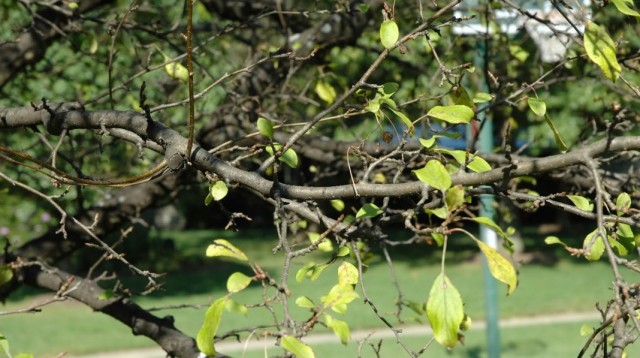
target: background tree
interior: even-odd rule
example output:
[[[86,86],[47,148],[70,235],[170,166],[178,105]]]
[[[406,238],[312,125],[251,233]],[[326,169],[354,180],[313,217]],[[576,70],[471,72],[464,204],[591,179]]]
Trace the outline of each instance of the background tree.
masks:
[[[442,251],[442,271],[433,284],[428,302],[416,305],[402,300],[399,286],[398,318],[404,306],[426,314],[439,344],[455,346],[467,321],[459,294],[445,272],[447,241],[453,233],[463,233],[487,256],[493,274],[512,293],[518,283],[514,265],[504,257],[513,250],[512,229],[502,229],[490,218],[478,217],[478,196],[489,193],[526,211],[550,206],[587,220],[592,230],[581,243],[565,243],[552,236],[545,241],[564,245],[569,253],[590,260],[608,259],[614,277],[611,304],[601,309],[602,323],[589,338],[581,354],[591,345],[596,356],[618,356],[638,338],[637,285],[624,279],[620,270],[637,271],[634,227],[638,227],[636,157],[640,144],[638,128],[638,14],[628,2],[595,3],[593,9],[574,8],[581,17],[592,10],[593,18],[574,40],[567,58],[556,64],[543,63],[530,37],[488,33],[480,39],[453,35],[451,27],[471,20],[452,16],[452,8],[459,3],[355,1],[201,1],[194,3],[95,1],[3,2],[0,54],[0,110],[4,252],[0,259],[0,296],[7,297],[23,284],[53,291],[56,299],[73,298],[128,325],[134,334],[150,337],[172,357],[216,356],[214,342],[231,335],[216,331],[223,307],[234,307],[233,294],[255,281],[266,287],[255,308],[274,311],[273,321],[254,328],[274,336],[289,355],[313,356],[303,339],[321,321],[346,342],[349,323],[336,318],[353,300],[362,299],[391,330],[394,326],[367,296],[364,274],[371,252],[382,255],[392,267],[389,247],[430,244]],[[197,338],[177,330],[171,317],[157,317],[136,304],[133,295],[150,294],[161,287],[164,261],[148,259],[158,247],[144,246],[148,210],[174,203],[182,212],[168,212],[169,224],[189,219],[188,225],[240,230],[252,221],[271,222],[279,237],[273,248],[283,259],[281,272],[266,272],[227,240],[217,240],[206,249],[207,256],[228,256],[250,263],[255,275],[233,274],[228,280],[229,294],[212,302]],[[340,266],[335,288],[319,297],[298,296],[290,278],[315,279],[329,265]],[[480,111],[492,115],[500,143],[492,153],[477,153],[473,139],[484,124],[476,119]],[[551,23],[507,0],[473,9],[492,27],[497,7],[511,8],[557,32]],[[473,221],[496,229],[506,250],[502,253],[481,243],[468,230]],[[130,271],[147,279],[143,289],[105,284],[102,270],[117,274]],[[485,68],[473,67],[474,42],[484,41],[488,50]],[[327,263],[315,264],[304,257],[314,250],[329,250],[333,255]],[[471,126],[470,144],[454,150],[446,142],[464,132]],[[289,310],[294,304],[311,309],[309,317],[293,319]],[[391,238],[389,230],[400,227],[411,235],[406,239]],[[53,216],[55,225],[36,227],[36,220]],[[554,185],[536,185],[529,177],[553,180]],[[308,224],[308,238],[294,235]],[[478,90],[486,77],[489,92]]]

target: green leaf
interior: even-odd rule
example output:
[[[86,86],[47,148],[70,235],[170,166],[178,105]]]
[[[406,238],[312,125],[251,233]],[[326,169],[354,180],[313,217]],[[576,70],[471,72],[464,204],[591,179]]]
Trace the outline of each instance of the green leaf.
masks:
[[[0,352],[2,352],[9,357],[11,357],[9,346],[9,342],[8,341],[4,335],[0,333]]]
[[[593,211],[594,206],[590,201],[590,200],[584,197],[575,195],[567,195],[567,198],[572,201],[573,204],[580,209],[584,211],[591,212]]]
[[[414,173],[420,181],[436,189],[440,190],[444,192],[452,186],[451,177],[449,173],[443,164],[436,160],[431,160],[426,163],[424,168],[417,170],[413,170]]]
[[[395,115],[399,117],[404,124],[411,130],[412,132],[414,127],[412,121],[403,113],[399,111],[392,108],[389,109],[395,114]]]
[[[324,101],[328,103],[329,104],[333,103],[336,97],[336,92],[332,85],[327,82],[323,81],[319,81],[316,83],[315,90],[316,94]]]
[[[220,180],[218,180],[211,183],[209,192],[213,200],[218,201],[222,200],[227,194],[228,192],[228,188],[225,182]]]
[[[543,117],[546,113],[546,103],[540,99],[536,98],[528,97],[527,102],[529,107],[536,116]]]
[[[464,317],[464,309],[462,300],[458,291],[444,273],[440,273],[436,278],[431,289],[426,309],[427,317],[433,330],[436,341],[442,345],[449,348],[453,347],[458,341],[458,333],[460,325],[463,321]]]
[[[9,265],[5,265],[0,265],[0,286],[2,286],[11,281],[13,277],[13,271]]]
[[[508,288],[507,294],[511,295],[517,286],[517,274],[515,269],[509,260],[508,260],[496,250],[487,245],[483,241],[475,240],[485,256],[491,273],[496,279],[506,284]]]
[[[449,96],[455,105],[462,105],[470,108],[474,108],[474,104],[465,88],[462,86],[456,86],[453,90],[449,92]]]
[[[15,358],[32,358],[34,357],[33,354],[29,353],[20,353],[12,357]]]
[[[296,274],[296,280],[299,284],[307,275],[307,273],[311,271],[315,265],[315,263],[311,262],[309,262],[299,269],[298,270]]]
[[[509,51],[512,56],[517,60],[522,63],[526,61],[529,56],[529,52],[528,52],[521,47],[516,45],[513,45],[509,46]]]
[[[338,337],[343,345],[347,345],[350,337],[350,330],[348,324],[344,321],[334,318],[328,314],[324,314],[325,322],[327,327],[331,328]]]
[[[595,230],[590,233],[586,235],[583,244],[584,256],[587,260],[591,261],[595,261],[599,260],[602,256],[604,252],[605,248],[604,240],[601,236],[597,234],[597,230]]]
[[[305,296],[301,296],[297,298],[295,302],[297,306],[304,308],[308,308],[312,309],[315,308],[315,305],[313,301],[309,298]]]
[[[246,305],[242,304],[230,299],[227,299],[226,303],[225,304],[225,310],[229,312],[235,313],[239,313],[246,317],[248,314],[248,309]]]
[[[107,300],[111,299],[115,297],[115,294],[113,290],[111,289],[105,289],[98,295],[98,299],[101,300]]]
[[[359,276],[358,269],[354,265],[350,263],[345,261],[339,266],[338,271],[338,285],[357,285]]]
[[[224,256],[234,258],[243,261],[248,261],[247,256],[239,249],[226,240],[224,239],[218,239],[213,241],[215,242],[208,246],[206,250],[206,257],[219,257]]]
[[[436,106],[430,109],[427,115],[444,121],[450,123],[455,124],[464,123],[468,123],[474,118],[474,113],[472,109],[464,105],[452,105],[450,106]]]
[[[318,249],[319,249],[324,252],[332,252],[333,250],[333,246],[332,242],[327,237],[323,238],[321,243],[318,245]],[[312,244],[319,240],[321,235],[317,233],[311,232],[307,232],[307,235],[309,239]]]
[[[488,93],[480,92],[475,94],[472,100],[476,104],[489,102],[489,101],[493,100],[494,96]]]
[[[336,211],[341,212],[345,209],[345,204],[343,200],[339,199],[334,199],[330,201],[331,205]]]
[[[464,203],[465,192],[463,187],[460,185],[456,185],[458,186],[451,187],[446,193],[445,197],[445,201],[448,211],[452,211],[462,206]]]
[[[296,168],[298,165],[298,157],[296,152],[292,148],[288,148],[282,155],[280,155],[278,159],[292,168]],[[271,146],[266,146],[265,148],[268,153],[273,156],[274,152]],[[282,147],[282,145],[278,143],[273,143],[273,145],[278,152]]]
[[[410,300],[407,300],[406,303],[407,307],[408,307],[417,314],[421,316],[427,315],[426,314],[426,303],[424,302],[418,302]]]
[[[438,208],[432,209],[425,209],[425,213],[432,215],[434,215],[439,218],[445,220],[449,215],[449,211],[447,207],[443,206]]]
[[[371,203],[367,203],[357,212],[356,217],[357,218],[362,218],[360,217],[368,218],[372,218],[377,216],[381,214],[382,210],[377,206],[376,205]]]
[[[273,132],[274,134],[273,124],[270,120],[265,118],[259,117],[257,121],[257,127],[260,134],[265,137],[271,140],[273,139]]]
[[[446,237],[444,234],[440,233],[434,233],[436,232],[432,233],[431,232],[431,236],[435,242],[436,242],[438,247],[442,247],[444,243],[444,241]]]
[[[390,97],[398,91],[399,87],[400,87],[398,83],[393,82],[390,82],[383,84],[379,91],[381,91],[384,97],[388,98]]]
[[[489,163],[478,155],[470,154],[469,155],[470,162],[467,164],[467,168],[475,172],[483,172],[488,171],[492,169]],[[445,153],[451,156],[461,165],[465,164],[467,157],[467,152],[463,150],[455,150],[441,149],[437,149],[438,153],[439,152]]]
[[[588,20],[584,33],[583,39],[586,52],[590,60],[599,66],[606,78],[615,83],[619,76],[622,70],[617,60],[615,44],[605,29]]]
[[[631,198],[629,194],[625,192],[619,194],[616,200],[616,203],[617,215],[622,215],[628,211],[630,209],[631,205]]]
[[[330,308],[334,311],[338,313],[345,313],[347,310],[347,304],[348,304],[360,296],[354,291],[353,285],[342,285],[338,284],[333,286],[329,293],[325,296],[321,297],[321,301],[325,308]]]
[[[379,32],[380,34],[380,39],[382,44],[386,49],[390,49],[395,45],[398,40],[399,36],[399,29],[395,21],[391,20],[386,20],[381,24]]]
[[[337,253],[336,254],[337,257],[341,257],[349,255],[350,251],[349,247],[345,246],[343,246],[339,248]]]
[[[566,144],[564,142],[560,134],[548,115],[544,116],[545,121],[547,124],[551,129],[554,135],[555,140],[558,147],[562,152],[566,152],[568,148]]]
[[[281,344],[283,348],[292,353],[295,357],[300,358],[315,358],[314,352],[311,347],[301,342],[296,338],[292,336],[286,336],[286,335],[281,338]]]
[[[370,6],[371,5],[364,3],[360,3],[362,4],[358,4],[357,7],[360,12],[365,13],[369,10]]]
[[[611,1],[620,12],[626,15],[638,17],[640,17],[640,13],[637,11],[630,8],[629,5],[633,6],[633,1],[631,0],[611,0]]]
[[[559,244],[565,247],[565,248],[568,246],[557,237],[555,236],[549,236],[545,238],[544,242],[548,245]]]
[[[586,324],[582,324],[582,325],[580,329],[580,335],[583,336],[590,336],[594,331],[594,329]]]
[[[188,82],[189,74],[188,69],[178,62],[174,60],[174,62],[166,64],[164,68],[166,73],[172,78],[184,83]],[[172,59],[166,56],[165,57],[165,62],[169,61]]]
[[[251,282],[252,278],[240,272],[233,272],[229,277],[227,281],[227,290],[231,293],[235,293],[241,291],[247,287]]]
[[[197,346],[200,351],[208,356],[216,356],[216,351],[214,345],[214,338],[218,328],[220,321],[223,309],[225,306],[226,297],[222,297],[215,301],[213,303],[208,309],[205,315],[204,321],[197,335]]]
[[[428,149],[431,149],[436,143],[436,139],[440,136],[435,135],[428,139],[419,138],[419,141],[422,146]]]
[[[513,242],[507,233],[504,232],[502,228],[495,223],[491,218],[485,217],[474,217],[476,218],[472,218],[472,220],[482,225],[484,225],[492,229],[505,241],[509,248],[513,247]]]
[[[618,255],[622,256],[626,256],[633,252],[636,246],[634,234],[632,228],[627,224],[619,223],[616,232],[615,239],[612,237],[609,238],[610,245]]]
[[[311,280],[311,281],[315,281],[320,275],[329,265],[327,264],[321,264],[317,265],[312,265],[307,272],[305,276]]]

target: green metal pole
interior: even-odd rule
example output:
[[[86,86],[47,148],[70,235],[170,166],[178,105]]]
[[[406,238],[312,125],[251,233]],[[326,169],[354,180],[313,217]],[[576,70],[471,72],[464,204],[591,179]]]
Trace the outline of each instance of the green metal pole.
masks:
[[[483,261],[484,270],[485,292],[486,328],[487,336],[487,350],[489,358],[498,358],[500,355],[500,343],[498,319],[498,306],[497,281],[491,274],[485,257]],[[479,134],[478,145],[478,150],[482,153],[490,153],[493,149],[493,124],[491,119],[484,110],[478,113],[477,117],[481,122],[481,130]],[[478,39],[476,47],[475,61],[475,66],[481,75],[480,82],[480,92],[489,92],[485,71],[486,44],[484,39]],[[493,195],[489,194],[484,194],[480,196],[480,208],[479,215],[493,219],[495,212],[493,205],[494,201]],[[497,235],[493,230],[481,224],[480,229],[480,238],[484,243],[493,248],[497,248]]]

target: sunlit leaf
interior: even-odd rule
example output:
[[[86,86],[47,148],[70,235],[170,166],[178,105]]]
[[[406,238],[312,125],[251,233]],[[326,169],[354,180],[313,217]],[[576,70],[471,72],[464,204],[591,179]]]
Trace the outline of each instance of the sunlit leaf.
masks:
[[[527,101],[529,107],[536,116],[543,117],[546,113],[546,103],[543,101],[537,98],[529,97]]]
[[[480,224],[488,227],[494,230],[507,244],[509,248],[513,247],[513,242],[507,233],[490,218],[486,217],[476,217],[471,219]]]
[[[175,61],[170,63],[166,64],[164,68],[166,73],[172,78],[180,81],[185,83],[188,82],[189,74],[188,69],[178,62]],[[165,56],[165,62],[171,61],[171,58]]]
[[[325,296],[321,297],[321,301],[325,308],[330,308],[334,311],[338,313],[345,313],[347,309],[347,304],[360,297],[354,290],[353,285],[342,285],[338,284],[333,286],[329,293]]]
[[[210,193],[213,200],[218,201],[222,200],[227,194],[228,192],[228,188],[225,182],[221,180],[218,180],[211,183],[209,193]]]
[[[345,261],[339,266],[338,271],[338,285],[356,285],[358,281],[359,273],[358,275],[358,270],[354,265],[350,263]]]
[[[436,243],[438,247],[442,247],[446,238],[446,237],[444,234],[440,233],[431,233],[431,236]]]
[[[323,238],[321,243],[318,244],[318,249],[319,249],[324,252],[332,252],[333,250],[333,245],[330,239],[326,238]],[[309,239],[312,244],[319,240],[321,235],[317,233],[311,232],[307,232],[307,235]]]
[[[458,291],[444,273],[440,273],[436,278],[431,289],[426,308],[427,317],[433,330],[434,336],[437,342],[446,347],[453,347],[458,341],[458,334],[460,326],[464,318],[464,309],[462,300]]]
[[[472,100],[475,104],[483,103],[491,101],[494,97],[494,96],[488,93],[487,93],[480,92],[475,94]]]
[[[372,218],[377,216],[381,214],[382,210],[376,205],[372,203],[367,203],[357,212],[356,217],[357,218]]]
[[[604,241],[601,235],[598,235],[597,230],[595,230],[590,233],[586,235],[583,244],[584,256],[587,260],[592,261],[596,261],[600,259],[604,253],[605,247]]]
[[[239,249],[226,240],[224,239],[218,239],[213,241],[215,242],[208,246],[206,250],[206,256],[211,257],[219,257],[223,256],[235,258],[242,261],[248,261],[247,256]]]
[[[552,131],[554,135],[555,140],[558,147],[562,152],[566,152],[568,148],[561,136],[559,132],[553,123],[548,115],[544,116],[545,121]]]
[[[432,209],[425,209],[425,213],[432,215],[434,215],[439,218],[444,220],[448,217],[450,212],[449,211],[447,207],[443,206],[440,207]]]
[[[427,114],[428,116],[442,120],[446,122],[454,124],[465,123],[469,123],[474,116],[474,113],[472,109],[464,105],[453,105],[449,106],[436,106],[430,109]]]
[[[451,177],[449,173],[443,164],[436,160],[431,160],[426,163],[424,168],[417,170],[413,170],[414,173],[420,181],[430,186],[443,192],[450,188],[452,184]]]
[[[9,343],[5,336],[4,335],[0,333],[0,352],[4,353],[5,355],[9,357],[11,356],[10,354]]]
[[[111,299],[115,297],[115,294],[113,290],[111,289],[105,289],[98,295],[98,299],[101,300],[107,300]]]
[[[588,20],[584,33],[583,39],[586,52],[590,60],[599,66],[606,78],[614,82],[617,80],[622,70],[617,60],[615,44],[605,29]]]
[[[342,344],[346,345],[348,343],[350,336],[350,330],[348,324],[344,321],[336,319],[326,313],[324,316],[326,326],[331,328],[338,337]]]
[[[251,282],[252,278],[240,272],[233,272],[229,277],[227,281],[227,288],[228,292],[233,293],[241,291],[247,287]]]
[[[586,324],[582,324],[581,328],[580,329],[580,335],[583,336],[590,336],[594,331],[594,329]]]
[[[292,148],[288,148],[278,159],[292,168],[296,168],[298,165],[298,157],[296,152]],[[269,154],[273,156],[274,154],[273,148],[269,145],[264,148]],[[273,145],[278,152],[282,147],[282,145],[278,143],[273,143]]]
[[[332,85],[327,82],[321,80],[316,83],[315,90],[316,93],[321,99],[329,104],[333,103],[336,97],[336,92]]]
[[[334,199],[330,201],[331,205],[336,211],[341,212],[345,209],[345,205],[343,200],[339,199]]]
[[[208,309],[205,315],[204,321],[197,335],[196,342],[199,350],[208,356],[216,356],[216,351],[214,345],[214,338],[218,328],[223,310],[225,306],[226,297],[222,297],[213,302],[213,303]]]
[[[522,63],[526,61],[529,56],[529,52],[517,45],[513,45],[509,46],[509,51],[512,56],[517,60]]]
[[[390,109],[394,114],[400,118],[402,122],[406,125],[408,129],[412,132],[414,127],[412,122],[405,114],[400,111],[390,108]]]
[[[640,13],[637,11],[628,7],[634,5],[633,0],[611,0],[611,1],[620,12],[626,15],[638,17],[640,17]]]
[[[301,296],[297,298],[295,302],[297,306],[304,308],[308,308],[312,309],[315,308],[315,305],[313,301],[309,298],[305,296]]]
[[[549,236],[545,238],[544,242],[548,245],[558,244],[563,246],[566,247],[568,246],[557,237],[555,236]]]
[[[492,169],[489,163],[478,155],[468,154],[470,160],[468,164],[467,163],[467,168],[475,172],[483,172],[488,171]],[[465,163],[467,159],[467,151],[461,150],[437,149],[437,151],[451,155],[461,166]]]
[[[351,252],[349,248],[350,247],[345,246],[343,246],[339,248],[337,253],[336,254],[337,257],[342,257],[347,255]]]
[[[486,257],[488,266],[492,275],[498,280],[506,284],[508,288],[507,295],[512,294],[517,286],[517,274],[515,269],[511,262],[504,257],[496,250],[485,244],[484,242],[477,240],[476,242]]]
[[[246,305],[242,304],[230,299],[227,299],[225,305],[225,310],[229,312],[235,313],[239,313],[246,317],[248,314],[248,309]]]
[[[383,46],[388,49],[392,48],[398,40],[399,36],[399,29],[395,21],[391,20],[386,20],[381,24],[379,34],[380,32],[380,39]]]
[[[265,118],[259,117],[257,121],[257,127],[260,134],[265,137],[272,140],[274,131],[272,121],[269,120]]]
[[[472,325],[472,321],[469,315],[465,314],[462,322],[460,325],[460,331],[466,331],[470,329]]]
[[[617,213],[618,215],[622,215],[628,211],[630,209],[631,205],[631,198],[629,194],[625,192],[619,194],[616,200],[616,205]]]
[[[432,136],[431,138],[427,139],[419,138],[419,141],[422,146],[428,149],[429,149],[433,148],[436,143],[436,138],[437,140],[438,136]]]
[[[591,212],[593,211],[594,207],[594,206],[590,201],[590,200],[584,197],[576,195],[567,195],[567,197],[575,206],[584,211]]]
[[[315,358],[314,352],[311,347],[301,342],[296,338],[292,336],[285,335],[281,339],[281,343],[282,347],[293,354],[297,358]]]

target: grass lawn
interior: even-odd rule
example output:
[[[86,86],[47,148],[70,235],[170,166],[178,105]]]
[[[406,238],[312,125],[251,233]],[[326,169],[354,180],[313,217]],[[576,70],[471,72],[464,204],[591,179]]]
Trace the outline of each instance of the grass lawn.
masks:
[[[13,352],[32,352],[38,357],[52,356],[64,351],[76,354],[100,351],[117,350],[154,345],[148,338],[131,336],[129,329],[114,320],[74,302],[64,302],[44,307],[42,313],[0,316],[0,332],[8,338]],[[506,297],[506,286],[498,287],[505,295],[500,297],[500,317],[528,316],[575,311],[592,311],[596,301],[603,303],[610,293],[611,273],[604,263],[587,264],[569,259],[554,266],[528,265],[519,268],[519,286],[513,295]],[[249,273],[248,267],[232,262],[221,264],[218,260],[216,265],[194,271],[171,274],[166,277],[165,290],[146,297],[139,297],[134,300],[145,308],[183,304],[206,304],[226,293],[225,282],[230,273],[238,270]],[[575,356],[585,339],[579,336],[580,323],[574,328],[564,328],[550,333],[551,327],[509,328],[502,333],[505,355],[510,348],[517,352],[521,346],[534,352],[542,344],[545,354],[529,356],[567,356],[563,352],[572,352],[568,356]],[[425,301],[432,283],[439,271],[434,247],[424,245],[413,251],[410,256],[399,255],[394,264],[405,299],[421,302]],[[467,313],[475,320],[483,319],[483,280],[482,267],[478,263],[458,261],[447,266],[446,272],[463,297]],[[398,323],[394,316],[396,293],[389,281],[390,274],[387,265],[379,261],[372,264],[365,274],[365,287],[370,298],[391,322]],[[304,319],[309,317],[309,312],[294,305],[295,298],[306,294],[316,302],[336,283],[337,264],[326,269],[317,281],[294,282],[295,272],[305,261],[294,262],[290,283],[292,294],[291,307],[294,318]],[[273,239],[259,235],[255,238],[234,239],[231,234],[224,235],[243,250],[250,258],[275,275],[281,264],[280,255],[272,256],[270,250],[274,245]],[[346,315],[334,314],[334,317],[347,321],[352,330],[379,327],[383,325],[360,299],[350,304]],[[269,312],[261,308],[250,310],[247,317],[234,313],[224,312],[219,333],[228,329],[271,323]],[[170,315],[175,317],[176,326],[194,337],[202,322],[204,309],[167,309],[155,313],[161,316]],[[180,237],[176,244],[178,250],[201,256],[206,246],[211,240],[223,236],[212,236],[211,232],[189,232],[187,236]],[[483,334],[471,331],[463,348],[466,357],[481,357]],[[236,301],[249,304],[260,302],[262,289],[255,283],[247,289],[233,296]],[[0,309],[5,312],[32,303],[38,298],[24,292]],[[407,309],[402,316],[408,324],[428,323]],[[384,345],[384,356],[402,352],[395,350],[392,339]],[[411,338],[406,341],[419,346],[429,339],[426,335],[421,338]],[[311,258],[318,263],[326,260],[326,256],[315,256]],[[326,348],[323,344],[316,352],[318,356],[333,356],[320,353]],[[457,351],[445,355],[456,357]]]

